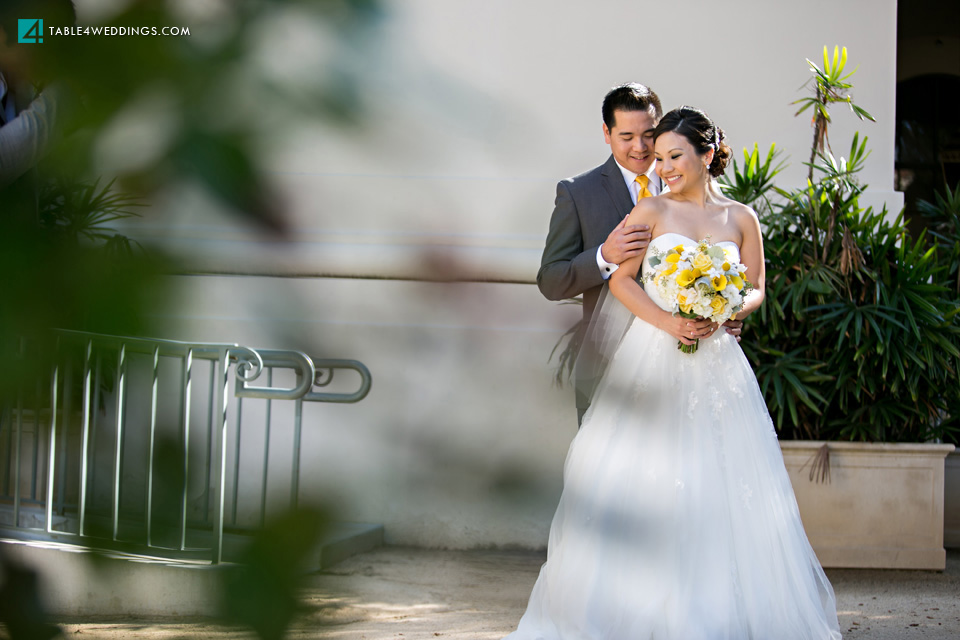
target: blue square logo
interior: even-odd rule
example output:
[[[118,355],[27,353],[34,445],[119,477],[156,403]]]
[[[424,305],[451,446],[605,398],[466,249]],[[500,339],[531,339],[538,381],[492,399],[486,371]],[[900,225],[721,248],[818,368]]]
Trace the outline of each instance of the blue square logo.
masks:
[[[35,44],[43,42],[43,19],[18,19],[18,43],[33,43]]]

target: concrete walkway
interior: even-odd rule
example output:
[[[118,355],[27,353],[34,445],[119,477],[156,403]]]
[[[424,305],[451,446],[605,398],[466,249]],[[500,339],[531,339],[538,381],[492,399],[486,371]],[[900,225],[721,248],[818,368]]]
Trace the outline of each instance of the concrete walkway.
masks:
[[[325,638],[341,640],[421,640],[442,638],[449,640],[498,640],[513,629],[521,615],[543,559],[543,553],[486,551],[454,552],[385,547],[346,560],[321,573],[310,575],[304,594],[305,611],[288,638]],[[837,595],[843,637],[853,640],[955,639],[960,637],[960,551],[950,551],[946,572],[862,570],[827,570]],[[62,623],[66,638],[125,638],[207,638],[211,639],[254,638],[250,631],[203,621],[160,621],[101,620]]]

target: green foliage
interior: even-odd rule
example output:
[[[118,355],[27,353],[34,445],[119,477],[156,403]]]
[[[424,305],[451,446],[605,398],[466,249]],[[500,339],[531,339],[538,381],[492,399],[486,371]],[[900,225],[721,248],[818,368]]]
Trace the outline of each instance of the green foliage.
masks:
[[[765,160],[761,156],[757,143],[752,151],[744,148],[744,162],[742,170],[734,158],[733,162],[734,180],[732,181],[723,176],[719,182],[720,189],[729,197],[752,207],[758,211],[768,212],[773,208],[767,194],[774,188],[773,178],[785,167],[785,161],[776,161],[782,152],[776,148],[774,143],[770,147]]]
[[[165,273],[182,271],[171,259],[141,251],[124,236],[112,233],[109,225],[136,212],[139,202],[163,201],[192,188],[248,225],[274,233],[285,229],[283,203],[274,192],[265,160],[271,156],[271,141],[306,121],[358,124],[364,115],[360,89],[367,76],[362,62],[372,49],[360,46],[382,12],[378,0],[254,0],[222,4],[215,10],[186,11],[187,3],[128,0],[91,27],[109,29],[179,26],[191,28],[190,37],[52,37],[41,46],[21,44],[16,53],[0,42],[0,70],[7,77],[17,76],[56,104],[56,119],[38,166],[0,186],[0,335],[0,357],[9,360],[16,357],[18,336],[30,341],[49,339],[51,328],[76,329],[118,335],[146,335],[158,333],[157,319],[142,313],[146,301],[153,309],[163,305]],[[308,56],[282,58],[299,72],[280,73],[266,61],[285,43],[291,23],[325,41],[326,58],[312,65]],[[17,374],[0,372],[0,397],[17,381]],[[30,2],[37,12],[47,3]]]
[[[811,150],[810,165],[814,162],[817,153],[823,153],[825,149],[829,149],[828,126],[830,122],[829,105],[837,103],[847,103],[853,113],[860,119],[875,121],[874,117],[865,110],[854,103],[848,91],[853,85],[846,81],[855,73],[856,69],[845,74],[847,59],[847,49],[835,47],[831,61],[828,53],[828,49],[825,45],[823,52],[823,68],[818,67],[813,61],[807,60],[813,74],[812,82],[814,91],[814,95],[792,102],[801,105],[795,115],[798,115],[809,109],[813,110],[814,139]],[[813,177],[812,165],[807,178],[812,181]]]
[[[0,370],[0,410],[9,405],[24,382],[48,379],[55,348],[51,328],[76,329],[115,335],[151,335],[158,329],[144,309],[163,307],[171,281],[161,275],[179,270],[170,260],[135,249],[127,239],[111,232],[109,225],[134,213],[137,203],[195,188],[243,222],[274,232],[284,230],[283,204],[273,191],[266,161],[271,155],[270,142],[309,119],[357,125],[364,116],[360,90],[368,79],[365,57],[378,48],[370,45],[369,30],[381,13],[379,0],[250,0],[222,3],[184,3],[126,0],[96,26],[107,29],[189,25],[191,37],[52,37],[41,46],[23,45],[14,57],[0,44],[0,65],[5,76],[16,70],[32,86],[57,98],[57,135],[52,135],[42,163],[0,189],[0,359],[24,364]],[[229,618],[250,624],[262,638],[282,638],[296,607],[297,563],[306,556],[328,520],[327,514],[297,512],[267,529],[227,581]],[[311,30],[328,56],[285,56],[279,73],[275,53],[287,40],[290,23]],[[12,636],[45,637],[15,630],[11,607],[29,622],[39,617],[25,605],[36,599],[29,575],[11,587],[20,600],[2,594],[7,610],[0,612]],[[160,451],[159,494],[177,489],[163,479],[180,477],[176,459]],[[90,179],[91,166],[112,179],[105,187]],[[36,345],[37,355],[20,359],[23,344]],[[0,573],[13,574],[11,567],[0,558]],[[160,501],[176,505],[174,496]]]
[[[94,246],[100,246],[110,253],[122,252],[130,254],[133,245],[129,239],[116,233],[108,225],[117,221],[141,215],[132,209],[145,206],[129,195],[113,191],[113,180],[101,188],[99,179],[89,182],[77,182],[60,179],[48,181],[39,192],[38,216],[41,229],[48,234],[61,237],[70,242],[86,241]]]
[[[809,163],[811,178],[805,187],[786,191],[773,186],[769,169],[777,152],[772,146],[765,159],[745,151],[745,167],[734,166],[734,177],[723,186],[729,196],[746,203],[765,203],[756,207],[765,231],[766,297],[762,309],[749,319],[742,345],[756,369],[763,394],[781,435],[788,438],[894,442],[944,440],[956,441],[960,428],[960,283],[956,280],[960,251],[960,188],[922,206],[930,231],[911,238],[902,213],[891,221],[886,212],[860,206],[859,198],[866,187],[857,180],[868,155],[866,138],[856,134],[845,159],[817,148],[817,136]],[[850,73],[842,75],[846,54],[816,70],[818,81],[845,91]],[[809,98],[801,110],[814,106],[825,123],[830,121],[825,98],[813,103]],[[861,109],[854,108],[856,115],[873,119]],[[831,97],[818,85],[818,95]]]
[[[94,27],[125,29],[164,25],[190,28],[189,37],[60,37],[32,50],[34,72],[78,97],[78,107],[72,110],[71,127],[86,134],[72,136],[52,159],[66,173],[81,172],[88,166],[106,167],[125,191],[139,191],[150,196],[189,184],[199,188],[208,198],[250,221],[278,231],[285,228],[283,206],[263,161],[273,139],[288,134],[296,124],[322,121],[354,126],[364,117],[361,84],[368,80],[363,68],[372,50],[366,41],[381,12],[379,0],[252,0],[225,3],[217,10],[185,11],[175,3],[152,0],[129,0]],[[330,54],[322,59],[314,50],[284,60],[283,73],[273,63],[285,53],[291,24],[322,43]],[[150,153],[120,139],[123,131],[133,131],[133,140],[148,131]]]
[[[221,615],[228,622],[248,625],[261,640],[279,640],[284,637],[293,620],[302,609],[299,590],[304,577],[303,568],[330,524],[330,514],[322,508],[315,507],[288,511],[266,524],[242,554],[240,561],[224,570],[221,575]]]
[[[948,266],[942,281],[946,286],[950,286],[956,295],[960,295],[960,183],[954,190],[950,190],[949,186],[945,186],[943,193],[935,193],[935,202],[919,201],[918,208],[926,222],[932,241],[938,245],[938,251],[944,252],[942,258],[947,262]]]

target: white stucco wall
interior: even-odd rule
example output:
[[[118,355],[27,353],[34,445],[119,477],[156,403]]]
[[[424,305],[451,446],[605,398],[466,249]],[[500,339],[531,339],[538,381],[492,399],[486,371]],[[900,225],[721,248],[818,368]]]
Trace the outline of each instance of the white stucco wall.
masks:
[[[535,287],[523,284],[435,283],[328,278],[184,277],[176,283],[190,312],[180,310],[169,320],[169,337],[188,335],[199,341],[230,339],[247,345],[302,349],[317,358],[352,358],[366,363],[374,381],[368,397],[356,405],[308,404],[304,406],[300,493],[301,501],[334,500],[344,519],[384,524],[387,542],[443,547],[506,546],[541,547],[559,492],[563,457],[576,429],[572,391],[555,387],[547,358],[558,336],[577,319],[579,307],[559,307],[543,299]],[[280,506],[287,505],[290,450],[291,409],[274,402],[270,497]],[[241,492],[258,497],[262,450],[262,422],[245,416]],[[246,416],[257,400],[244,403]],[[356,382],[346,379],[344,391]]]
[[[494,0],[384,0],[385,15],[354,54],[366,110],[361,126],[305,124],[269,114],[262,154],[285,198],[292,225],[290,237],[265,242],[188,187],[174,193],[127,233],[178,251],[189,271],[255,274],[251,277],[198,275],[173,279],[184,287],[176,305],[154,311],[169,322],[168,337],[302,348],[317,356],[360,358],[374,373],[374,390],[360,406],[326,406],[304,438],[316,462],[304,470],[304,490],[343,497],[344,517],[386,524],[388,542],[434,546],[543,545],[559,488],[563,458],[576,426],[571,392],[552,388],[547,357],[557,337],[577,317],[577,309],[546,302],[533,285],[558,179],[595,167],[609,155],[601,134],[600,101],[609,87],[633,79],[654,87],[667,109],[686,103],[702,107],[725,129],[733,149],[776,142],[791,158],[780,184],[802,183],[812,134],[807,115],[796,119],[791,101],[805,96],[806,56],[819,62],[824,44],[848,46],[857,102],[877,118],[878,123],[860,123],[845,108],[834,108],[833,149],[844,156],[854,129],[869,135],[872,152],[864,174],[872,202],[902,203],[892,190],[896,62],[896,1],[890,0],[779,2],[744,0],[722,3],[694,0],[678,4],[607,0],[588,3]],[[321,46],[290,59],[288,72],[309,74],[330,53]],[[314,37],[294,15],[273,24],[295,42]],[[438,276],[503,283],[446,284],[415,281]]]
[[[384,0],[385,13],[353,50],[340,52],[361,82],[358,105],[363,118],[360,126],[307,124],[287,113],[263,112],[263,152],[293,223],[287,242],[253,247],[249,241],[259,236],[237,233],[234,219],[210,213],[210,204],[181,189],[149,222],[149,231],[181,249],[186,260],[201,270],[308,275],[414,277],[428,274],[420,264],[423,251],[465,262],[458,274],[467,278],[530,281],[539,259],[557,180],[598,165],[609,155],[601,134],[600,101],[609,87],[629,79],[644,82],[659,92],[666,110],[684,103],[702,107],[723,127],[736,154],[757,142],[765,150],[774,141],[790,157],[780,185],[803,184],[812,133],[808,113],[795,118],[793,101],[808,95],[806,57],[821,64],[823,46],[847,45],[856,101],[876,117],[876,123],[858,121],[843,105],[833,107],[832,144],[837,155],[847,155],[854,130],[869,136],[871,153],[861,179],[871,187],[866,200],[898,210],[903,198],[893,190],[896,59],[896,3],[892,1],[781,3],[744,0],[730,4],[694,0],[666,10],[654,3],[601,0],[590,4],[495,0],[480,5],[462,0]],[[325,36],[294,12],[264,25],[263,65],[309,82],[334,55],[322,47],[302,45]]]

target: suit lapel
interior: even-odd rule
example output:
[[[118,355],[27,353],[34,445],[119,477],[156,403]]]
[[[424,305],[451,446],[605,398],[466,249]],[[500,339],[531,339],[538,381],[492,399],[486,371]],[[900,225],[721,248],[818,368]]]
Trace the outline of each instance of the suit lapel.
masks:
[[[614,203],[615,204],[618,217],[618,221],[624,218],[629,214],[633,207],[633,203],[621,172],[612,154],[607,162],[603,165],[602,173],[604,187]]]

